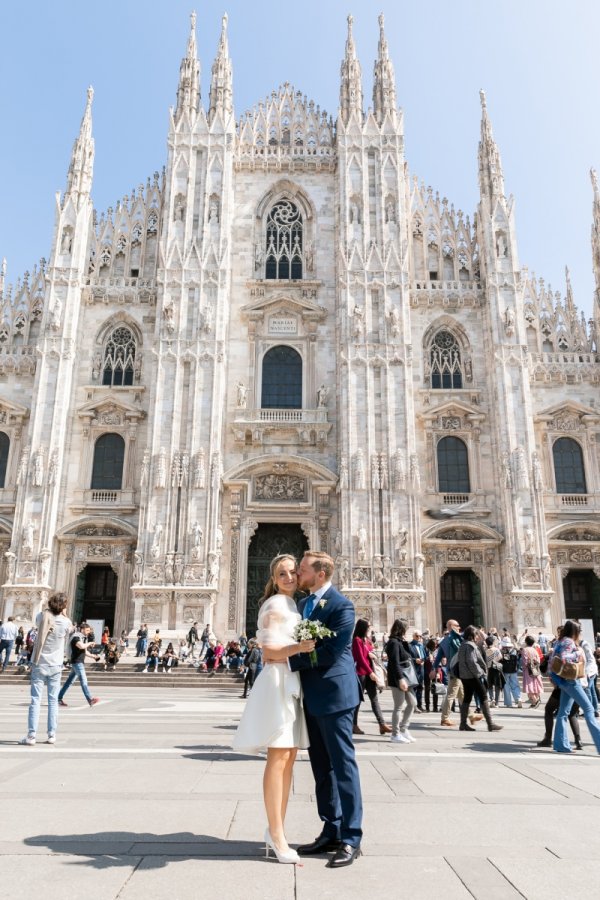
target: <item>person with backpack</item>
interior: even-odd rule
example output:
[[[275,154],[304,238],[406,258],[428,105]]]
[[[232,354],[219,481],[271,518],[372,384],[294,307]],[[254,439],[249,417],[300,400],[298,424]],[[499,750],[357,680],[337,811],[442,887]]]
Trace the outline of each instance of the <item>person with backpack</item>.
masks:
[[[520,684],[519,685],[518,671],[519,657],[518,652],[510,637],[506,636],[502,638],[500,647],[501,655],[501,663],[505,681],[503,693],[505,707],[512,708],[514,700],[518,708],[522,708]]]
[[[537,650],[535,647],[535,641],[534,637],[530,635],[526,635],[525,640],[525,645],[521,651],[523,687],[523,692],[527,693],[530,703],[531,708],[537,708],[541,702],[541,695],[544,690],[540,667],[540,658]]]

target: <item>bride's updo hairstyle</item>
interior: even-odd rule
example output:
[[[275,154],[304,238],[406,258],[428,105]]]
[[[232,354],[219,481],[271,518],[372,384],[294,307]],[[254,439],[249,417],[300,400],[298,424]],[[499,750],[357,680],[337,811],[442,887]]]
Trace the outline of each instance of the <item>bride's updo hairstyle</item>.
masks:
[[[261,604],[270,597],[277,593],[277,589],[275,581],[275,571],[279,563],[285,560],[291,560],[297,567],[297,560],[293,555],[285,553],[277,556],[270,562],[270,576],[265,587],[263,594],[259,600],[259,605]]]

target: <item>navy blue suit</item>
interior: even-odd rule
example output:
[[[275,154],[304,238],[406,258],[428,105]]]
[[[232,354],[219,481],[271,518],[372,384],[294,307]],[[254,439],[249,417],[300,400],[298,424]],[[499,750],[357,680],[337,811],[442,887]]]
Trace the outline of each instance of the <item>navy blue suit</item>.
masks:
[[[352,736],[353,713],[360,700],[359,687],[351,647],[355,618],[353,603],[331,586],[314,608],[310,619],[317,620],[336,633],[335,637],[325,639],[316,647],[317,663],[313,668],[309,654],[300,654],[290,657],[289,663],[292,671],[299,671],[303,689],[305,711],[310,741],[309,754],[316,787],[316,798],[319,815],[324,824],[323,834],[355,847],[360,844],[362,833],[362,802],[360,780]],[[306,601],[301,600],[298,607],[301,615]]]

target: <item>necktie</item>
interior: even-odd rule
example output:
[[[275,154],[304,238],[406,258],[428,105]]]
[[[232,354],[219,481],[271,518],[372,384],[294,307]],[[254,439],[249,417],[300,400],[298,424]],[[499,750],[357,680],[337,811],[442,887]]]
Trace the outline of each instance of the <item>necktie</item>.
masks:
[[[306,619],[310,618],[314,609],[316,598],[316,594],[310,594],[307,599],[305,604],[303,617]]]

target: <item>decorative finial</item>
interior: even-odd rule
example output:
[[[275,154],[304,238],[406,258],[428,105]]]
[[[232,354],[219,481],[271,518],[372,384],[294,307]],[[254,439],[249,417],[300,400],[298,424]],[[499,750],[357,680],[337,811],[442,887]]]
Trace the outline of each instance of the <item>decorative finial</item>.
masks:
[[[590,175],[594,192],[596,194],[598,194],[599,189],[597,172],[595,168],[591,167],[590,171]]]
[[[354,19],[352,14],[347,15],[348,32],[349,36],[351,36],[353,23]]]
[[[383,31],[384,27],[384,14],[380,13],[378,20],[379,26],[381,31]]]
[[[90,107],[92,103],[94,95],[94,90],[93,86],[89,85],[87,91],[87,103],[88,107]]]
[[[486,98],[485,91],[481,88],[479,92],[482,109],[482,110],[486,110],[487,106],[486,102]]]
[[[191,31],[195,31],[196,25],[197,16],[195,10],[191,12],[190,19],[190,25]]]
[[[5,257],[2,260],[0,267],[0,276],[5,277],[7,269],[7,261]]]

